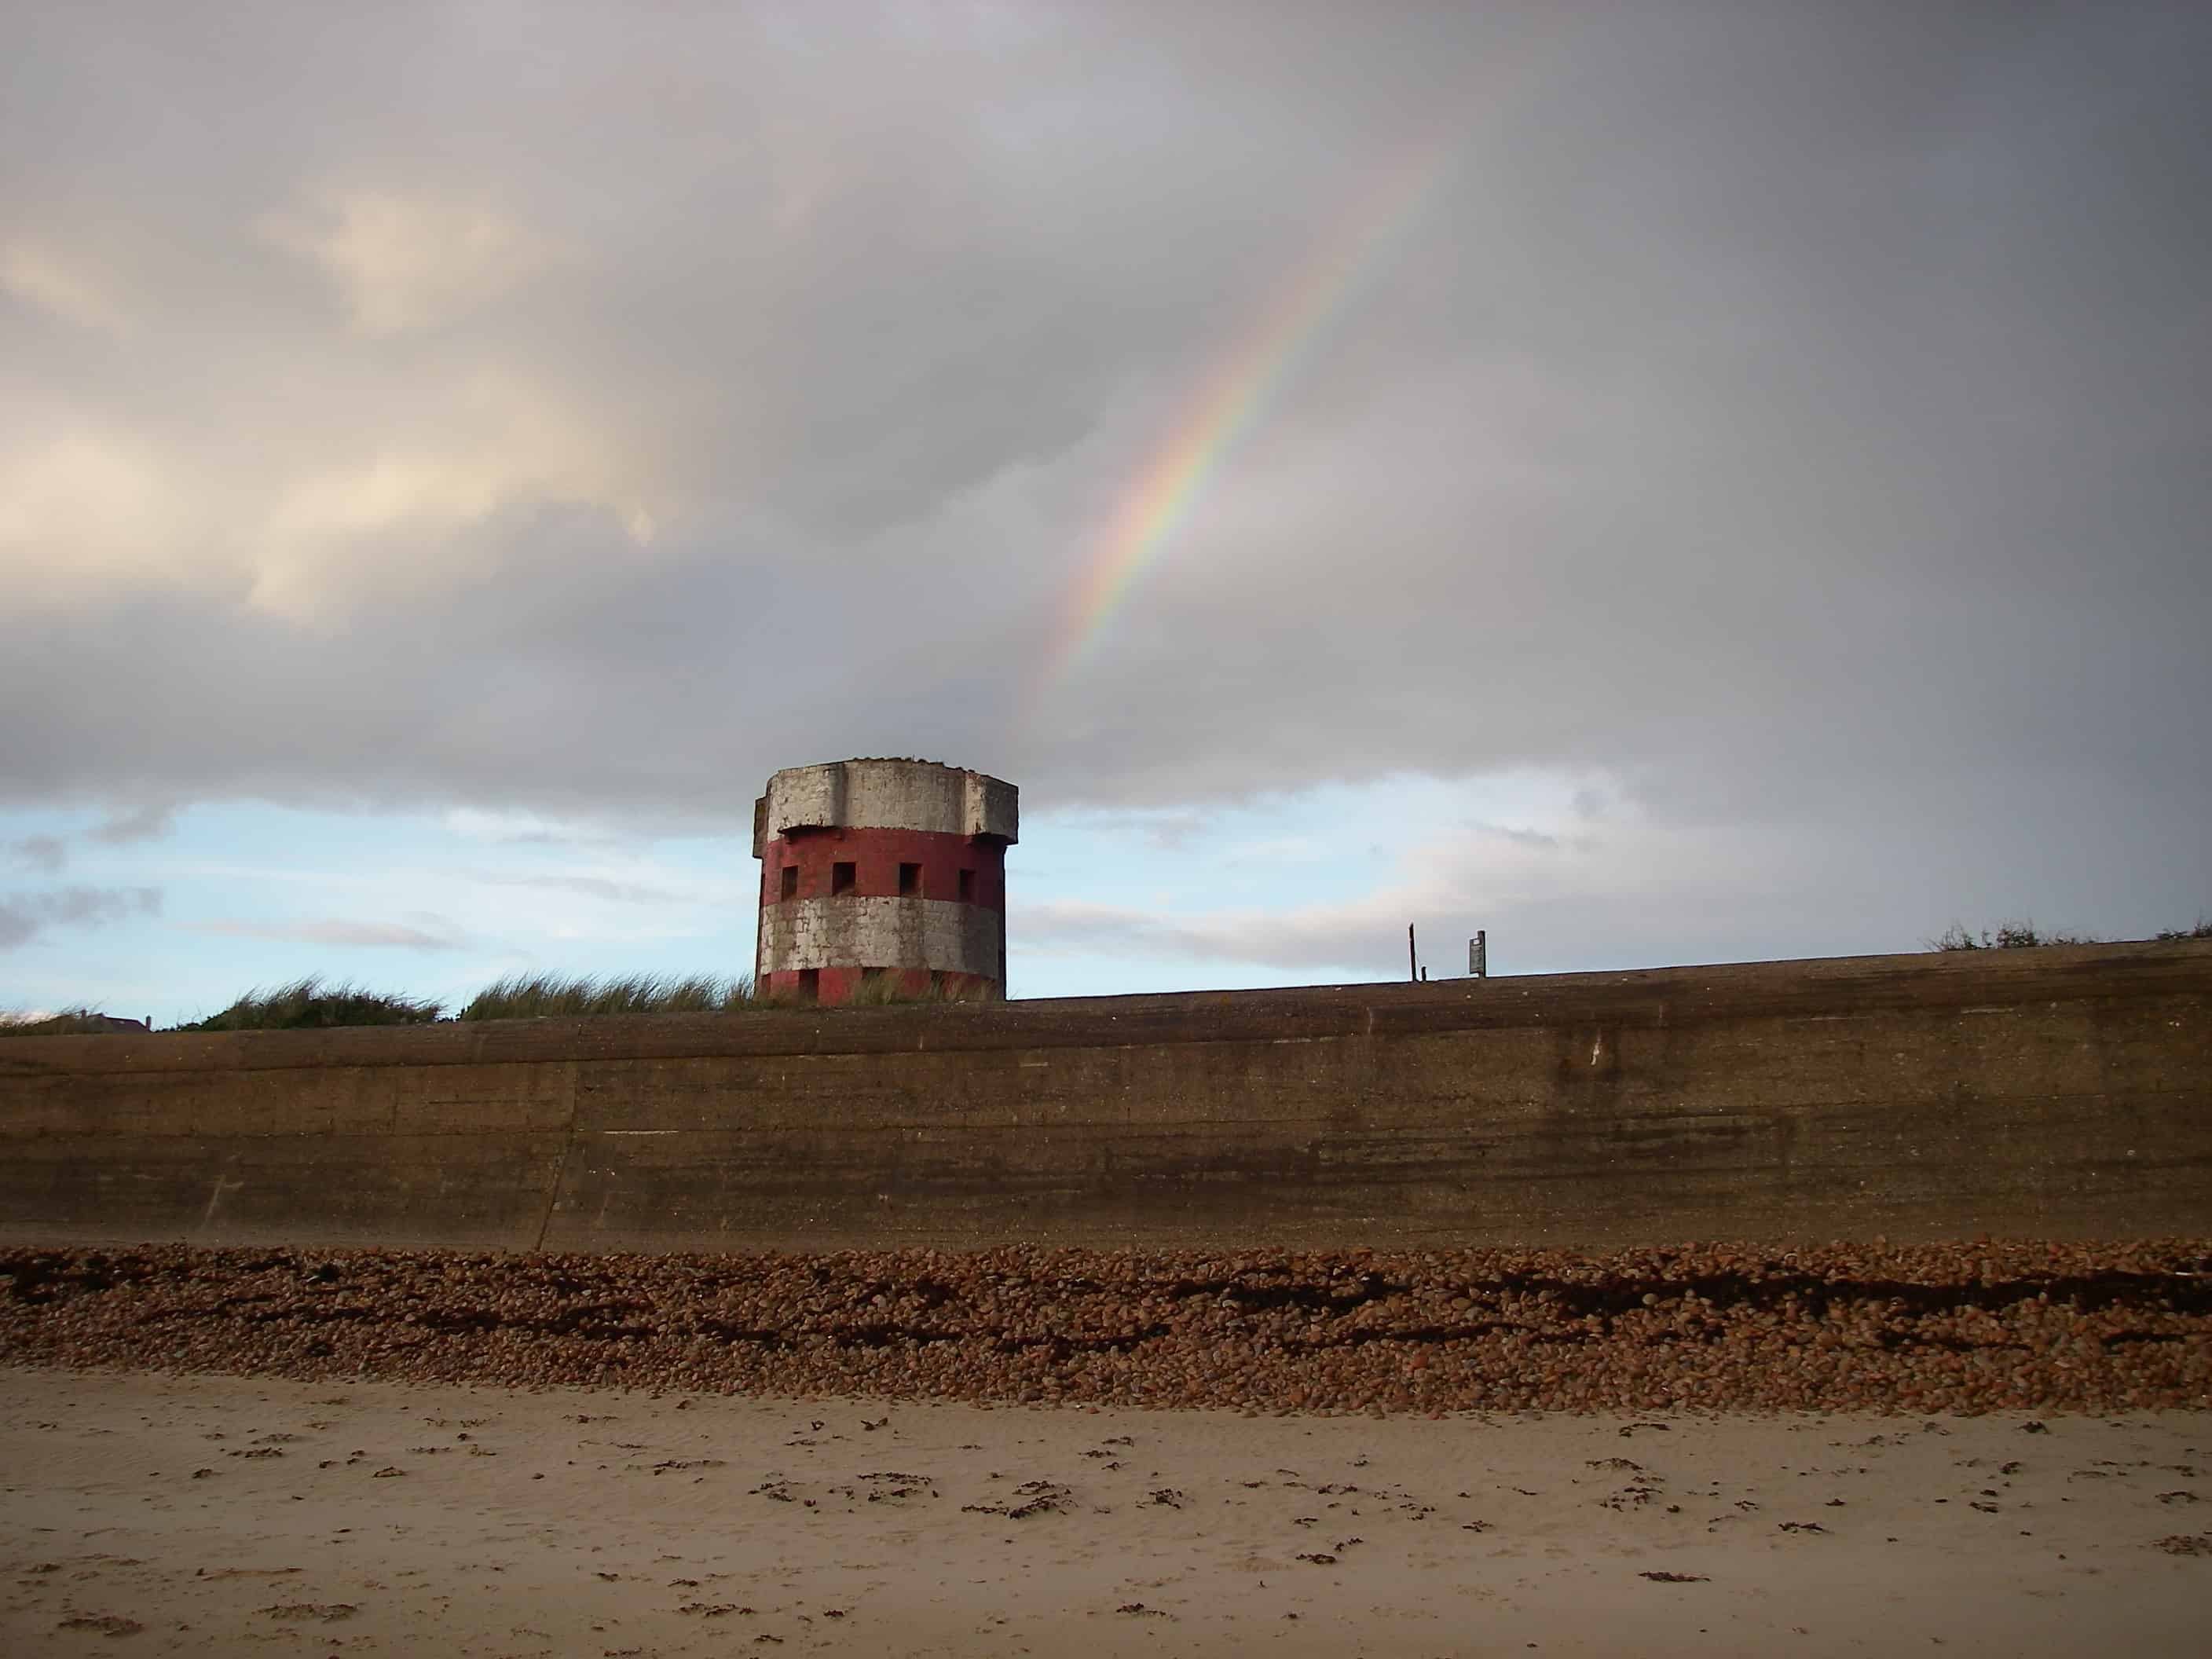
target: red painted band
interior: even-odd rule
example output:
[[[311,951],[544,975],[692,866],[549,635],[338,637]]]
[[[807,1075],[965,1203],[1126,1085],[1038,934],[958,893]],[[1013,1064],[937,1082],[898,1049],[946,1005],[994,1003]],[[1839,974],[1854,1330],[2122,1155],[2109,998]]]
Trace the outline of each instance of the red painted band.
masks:
[[[852,968],[825,967],[816,971],[810,998],[805,970],[777,970],[763,976],[759,986],[760,993],[774,997],[814,1000],[825,1006],[848,1003],[861,990],[871,973],[888,972],[896,975],[897,995],[917,998],[932,994],[947,1000],[995,1000],[1002,995],[1000,982],[981,975],[951,971],[916,969],[882,970]]]
[[[917,830],[841,827],[792,832],[771,839],[762,849],[762,908],[791,900],[849,896],[859,897],[906,897],[966,902],[1003,913],[1006,903],[1004,844],[956,834]],[[969,878],[963,892],[961,878],[963,871]],[[793,872],[787,886],[785,871]]]

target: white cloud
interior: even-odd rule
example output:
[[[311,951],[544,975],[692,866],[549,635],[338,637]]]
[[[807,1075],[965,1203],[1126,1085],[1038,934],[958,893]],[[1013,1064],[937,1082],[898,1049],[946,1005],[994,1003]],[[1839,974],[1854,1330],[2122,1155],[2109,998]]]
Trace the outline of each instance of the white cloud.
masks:
[[[471,878],[482,884],[495,886],[518,886],[572,893],[611,903],[659,905],[696,903],[695,896],[666,887],[619,880],[602,876],[558,872],[504,874],[478,872]]]
[[[512,529],[532,512],[574,509],[605,517],[617,545],[642,550],[655,539],[672,507],[648,420],[611,412],[621,392],[537,341],[472,332],[463,347],[418,360],[392,349],[392,336],[483,312],[546,265],[551,245],[508,216],[460,195],[360,189],[335,193],[265,231],[337,284],[351,322],[344,331],[276,295],[252,295],[254,264],[227,248],[221,265],[191,263],[185,246],[166,247],[183,328],[140,331],[129,373],[64,341],[0,395],[0,584],[40,608],[90,606],[121,593],[164,588],[217,597],[295,623],[340,622],[368,600],[423,598],[493,575],[530,548]],[[0,246],[0,285],[27,302],[90,328],[120,329],[130,320],[111,276],[51,241],[20,238]]]
[[[1229,862],[1256,864],[1298,864],[1319,862],[1335,855],[1338,850],[1311,836],[1295,835],[1262,838],[1240,843],[1227,849],[1224,855]]]
[[[579,507],[610,514],[633,548],[651,543],[657,521],[643,459],[592,410],[550,386],[514,374],[485,369],[452,384],[398,434],[357,434],[341,453],[315,459],[272,485],[258,540],[250,602],[258,608],[300,620],[325,614],[367,592],[429,592],[489,574],[510,555],[489,538],[468,537],[502,513],[532,507]]]
[[[356,329],[370,336],[390,336],[453,321],[509,294],[551,260],[553,245],[530,228],[480,200],[431,191],[359,186],[326,190],[310,206],[269,218],[262,231],[275,246],[317,266],[337,290]]]
[[[535,376],[480,367],[399,389],[368,378],[357,401],[330,404],[296,428],[252,428],[258,414],[211,404],[205,428],[156,443],[123,428],[75,424],[41,436],[66,411],[19,405],[0,424],[0,581],[28,601],[69,605],[148,585],[240,596],[253,609],[295,623],[330,623],[369,600],[431,595],[487,578],[531,551],[527,544],[484,532],[504,516],[544,508],[580,508],[610,519],[616,544],[641,553],[653,541],[665,497],[644,452],[586,401]]]
[[[303,922],[253,922],[240,921],[214,921],[193,924],[194,931],[241,938],[353,947],[384,947],[439,951],[459,949],[465,941],[445,930],[434,931],[399,923],[330,919]]]
[[[466,840],[497,844],[563,845],[602,845],[617,839],[603,828],[526,811],[495,811],[465,806],[449,809],[441,818],[447,830]]]
[[[163,581],[178,574],[194,538],[182,479],[158,448],[118,429],[83,427],[10,445],[0,434],[0,572],[9,592],[33,599],[125,580]],[[28,415],[19,424],[27,428],[36,423]]]
[[[81,327],[117,334],[129,331],[133,321],[113,274],[86,258],[66,252],[50,242],[20,237],[0,246],[0,288],[18,299]]]

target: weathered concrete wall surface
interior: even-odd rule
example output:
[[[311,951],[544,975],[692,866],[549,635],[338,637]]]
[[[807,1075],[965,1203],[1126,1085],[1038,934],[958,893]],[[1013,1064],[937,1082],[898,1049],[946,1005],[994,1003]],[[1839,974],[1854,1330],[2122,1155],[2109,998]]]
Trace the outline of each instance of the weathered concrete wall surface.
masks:
[[[1840,959],[1547,977],[951,1006],[533,1022],[333,1031],[0,1040],[0,1240],[359,1243],[564,1249],[809,1249],[1025,1240],[1097,1245],[1528,1243],[1609,1247],[1646,1241],[2122,1237],[2212,1233],[2212,945],[2170,944]]]
[[[926,974],[931,970],[971,975],[995,985],[1005,976],[1000,955],[1003,912],[975,903],[875,896],[796,899],[762,908],[761,917],[762,955],[773,989],[780,976],[801,969],[851,966],[915,967]]]

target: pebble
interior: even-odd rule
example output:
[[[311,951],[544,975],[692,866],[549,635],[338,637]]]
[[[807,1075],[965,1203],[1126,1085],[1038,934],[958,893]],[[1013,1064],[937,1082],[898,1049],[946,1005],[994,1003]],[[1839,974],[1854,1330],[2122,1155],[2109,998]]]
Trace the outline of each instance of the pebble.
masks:
[[[762,1395],[1427,1415],[1464,1410],[1816,1409],[1886,1412],[2094,1411],[2212,1407],[2212,1240],[2122,1243],[1844,1243],[1783,1252],[1752,1245],[1694,1244],[1598,1253],[1529,1249],[1187,1252],[1000,1247],[969,1253],[908,1250],[754,1255],[556,1255],[185,1247],[0,1250],[0,1363],[533,1386],[554,1384]]]

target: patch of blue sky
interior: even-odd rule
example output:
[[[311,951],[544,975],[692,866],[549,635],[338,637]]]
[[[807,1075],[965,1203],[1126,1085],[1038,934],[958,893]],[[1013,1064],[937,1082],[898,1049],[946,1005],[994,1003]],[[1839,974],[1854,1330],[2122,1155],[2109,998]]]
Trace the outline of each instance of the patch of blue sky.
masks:
[[[1504,836],[1553,846],[1570,839],[1607,792],[1587,779],[1528,772],[1463,781],[1408,775],[1358,784],[1334,784],[1234,804],[1143,811],[1026,811],[1022,845],[1010,862],[1010,952],[1016,994],[1040,996],[1359,981],[1377,977],[1377,963],[1402,961],[1402,921],[1384,921],[1385,894],[1402,890],[1423,908],[1404,920],[1430,922],[1437,848]],[[1365,908],[1376,911],[1362,949],[1303,957],[1293,966],[1267,959],[1304,919]],[[1179,948],[1164,952],[1161,934],[1173,936]]]
[[[313,975],[458,1006],[480,987],[507,973],[736,975],[750,969],[757,875],[745,823],[726,836],[648,838],[605,822],[477,809],[377,812],[229,803],[186,808],[152,837],[104,842],[100,813],[42,811],[0,813],[0,852],[40,836],[64,844],[63,867],[0,857],[0,902],[32,907],[63,888],[160,892],[159,910],[120,907],[92,921],[46,926],[0,956],[0,1008],[21,1012],[84,1005],[169,1024],[214,1012],[243,991]],[[1374,977],[1389,951],[1288,966],[1263,960],[1272,918],[1355,907],[1382,892],[1419,885],[1421,860],[1459,836],[1569,834],[1578,811],[1576,781],[1532,774],[1457,783],[1414,777],[1329,786],[1241,802],[1137,811],[1057,811],[1030,799],[1020,844],[1009,853],[1011,988],[1024,998],[1343,981]]]
[[[92,839],[95,815],[11,814],[0,817],[0,843],[46,834],[64,840],[68,862],[60,872],[12,868],[0,895],[34,896],[68,886],[155,888],[162,896],[159,912],[92,925],[46,927],[0,959],[0,1006],[20,1012],[85,1004],[168,1024],[215,1012],[245,990],[311,975],[454,1004],[507,972],[744,974],[752,961],[754,870],[746,842],[722,839],[630,842],[587,827],[509,830],[485,815],[319,811],[237,803],[182,811],[162,839],[111,845]]]
[[[1152,907],[1164,915],[1239,908],[1288,908],[1350,902],[1402,875],[1404,862],[1420,848],[1483,823],[1541,836],[1559,833],[1573,816],[1578,782],[1552,775],[1515,773],[1468,781],[1403,775],[1358,784],[1335,783],[1232,805],[1139,811],[1025,811],[1023,844],[1017,851],[1019,893],[1054,901]]]
[[[1026,948],[1016,938],[1010,942],[1010,995],[1021,1000],[1122,995],[1190,991],[1261,989],[1302,985],[1364,981],[1375,977],[1354,964],[1333,975],[1217,957],[1159,955],[1111,955],[1056,950],[1049,946]]]

